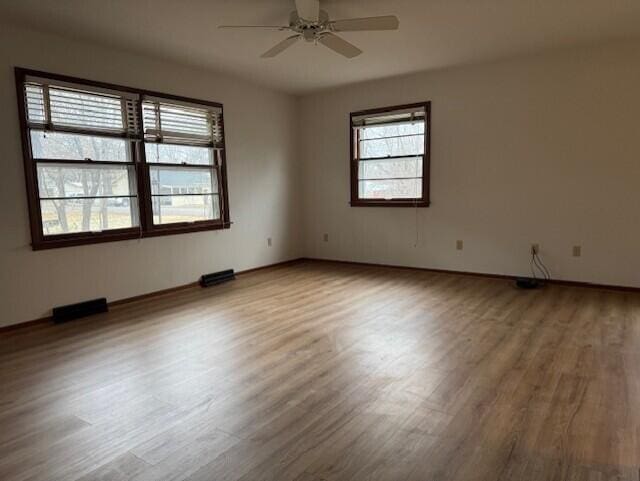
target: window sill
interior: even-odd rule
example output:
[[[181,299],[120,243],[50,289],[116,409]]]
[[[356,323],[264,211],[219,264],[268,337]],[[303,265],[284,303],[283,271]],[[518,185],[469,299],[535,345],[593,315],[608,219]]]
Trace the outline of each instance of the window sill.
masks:
[[[154,227],[150,230],[143,233],[142,237],[153,237],[186,233],[214,230],[229,229],[231,226],[231,222],[198,222],[196,223],[188,223],[159,226]]]
[[[78,235],[69,235],[51,236],[40,241],[31,243],[33,252],[34,251],[101,243],[111,242],[161,236],[214,230],[229,229],[232,224],[229,222],[225,223],[217,222],[216,223],[182,224],[175,225],[162,228],[157,228],[151,231],[141,232],[137,229],[115,230],[108,233],[85,233]]]
[[[400,207],[425,208],[430,206],[430,202],[427,200],[352,200],[350,203],[351,207]]]

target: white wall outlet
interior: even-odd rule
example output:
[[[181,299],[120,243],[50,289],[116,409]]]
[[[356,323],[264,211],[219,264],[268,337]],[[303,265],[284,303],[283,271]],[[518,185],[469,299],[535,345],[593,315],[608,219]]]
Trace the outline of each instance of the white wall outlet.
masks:
[[[573,257],[581,257],[581,246],[579,245],[575,245],[574,247],[573,245],[572,253]]]
[[[457,240],[456,243],[456,249],[459,250],[463,250],[464,245],[463,240]]]
[[[268,247],[272,247],[272,238],[270,237],[268,238],[267,239],[267,243]]]
[[[329,235],[328,233],[324,233],[323,236],[323,240],[324,242],[328,242],[329,240]]]

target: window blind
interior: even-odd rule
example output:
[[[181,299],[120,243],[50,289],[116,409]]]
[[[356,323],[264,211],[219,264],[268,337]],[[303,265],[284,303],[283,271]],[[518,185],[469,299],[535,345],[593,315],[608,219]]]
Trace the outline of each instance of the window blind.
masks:
[[[98,88],[94,91],[63,84],[55,84],[28,78],[24,85],[27,122],[30,128],[57,131],[83,133],[110,134],[126,137],[139,137],[139,129],[137,112],[138,96],[122,92],[104,91]]]
[[[361,127],[393,123],[410,123],[418,121],[424,122],[426,113],[424,108],[410,108],[408,109],[402,109],[372,114],[368,114],[356,115],[352,117],[352,127]]]
[[[216,147],[221,146],[222,142],[221,109],[216,107],[205,108],[193,106],[186,103],[171,103],[166,101],[150,98],[145,98],[142,103],[144,132],[144,140],[151,142],[183,144]]]

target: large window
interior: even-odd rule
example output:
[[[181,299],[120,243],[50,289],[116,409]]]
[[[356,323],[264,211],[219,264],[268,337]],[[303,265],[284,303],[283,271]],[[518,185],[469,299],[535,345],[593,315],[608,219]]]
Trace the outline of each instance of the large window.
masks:
[[[230,226],[227,200],[222,105],[21,69],[16,69],[31,224],[32,244],[35,249],[222,228]]]
[[[429,205],[429,135],[430,103],[424,103],[377,109],[352,113],[350,117],[351,159],[351,206],[416,206],[425,207]]]

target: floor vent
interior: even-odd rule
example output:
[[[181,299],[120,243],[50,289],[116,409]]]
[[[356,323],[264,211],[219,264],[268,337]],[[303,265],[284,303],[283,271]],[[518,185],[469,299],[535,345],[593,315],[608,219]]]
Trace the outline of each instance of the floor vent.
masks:
[[[99,313],[103,313],[108,311],[108,307],[106,298],[98,298],[100,299],[91,300],[75,304],[57,307],[53,308],[53,321],[56,323],[60,323],[77,319]]]
[[[212,286],[235,279],[235,274],[233,269],[229,269],[215,273],[202,275],[200,282],[201,287],[208,287]]]

